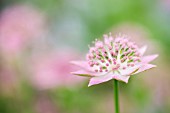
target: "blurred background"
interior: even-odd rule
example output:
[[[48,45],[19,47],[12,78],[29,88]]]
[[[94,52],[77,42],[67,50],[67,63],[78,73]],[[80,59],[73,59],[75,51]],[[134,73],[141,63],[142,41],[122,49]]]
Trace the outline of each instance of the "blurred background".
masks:
[[[129,83],[127,84],[120,82],[120,109],[121,113],[169,113],[170,109],[170,92],[169,88],[170,84],[169,68],[170,64],[170,0],[85,0],[5,0],[1,0],[0,3],[0,113],[114,113],[113,94],[113,86],[112,81],[87,88],[88,79],[71,75],[70,72],[76,70],[77,67],[75,67],[68,62],[72,60],[76,60],[85,59],[85,55],[88,50],[88,45],[96,38],[102,38],[103,34],[107,34],[112,31],[113,36],[120,33],[129,35],[139,46],[148,45],[148,49],[146,54],[151,54],[158,53],[160,57],[153,62],[158,66],[153,69],[131,77]]]

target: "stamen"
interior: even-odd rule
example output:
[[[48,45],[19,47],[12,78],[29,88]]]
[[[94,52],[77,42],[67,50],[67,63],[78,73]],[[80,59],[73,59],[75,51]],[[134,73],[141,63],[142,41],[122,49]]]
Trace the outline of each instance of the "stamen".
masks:
[[[95,65],[95,72],[107,72],[112,70],[113,71],[119,71],[119,69],[121,69],[125,70],[136,65],[136,63],[140,62],[140,55],[139,50],[136,44],[135,43],[130,41],[126,38],[128,36],[125,36],[119,35],[114,41],[113,38],[111,35],[104,35],[104,44],[103,42],[96,39],[96,41],[94,41],[94,47],[88,47],[90,48],[89,52],[86,56],[86,58],[89,64],[89,66],[94,68]]]
[[[103,63],[106,61],[102,60],[100,61]]]
[[[98,72],[97,68],[95,71],[96,72]]]
[[[101,69],[100,72],[103,72]]]
[[[127,68],[125,67],[121,68],[124,70]]]
[[[134,67],[134,64],[131,64],[131,67]]]
[[[108,62],[107,64],[106,62],[106,66],[109,66]]]

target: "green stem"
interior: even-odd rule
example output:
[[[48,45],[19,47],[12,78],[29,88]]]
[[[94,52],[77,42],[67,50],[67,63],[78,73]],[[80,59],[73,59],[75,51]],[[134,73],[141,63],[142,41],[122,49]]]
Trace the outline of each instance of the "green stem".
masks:
[[[115,105],[115,113],[119,113],[119,103],[118,90],[118,81],[114,79],[114,91]]]

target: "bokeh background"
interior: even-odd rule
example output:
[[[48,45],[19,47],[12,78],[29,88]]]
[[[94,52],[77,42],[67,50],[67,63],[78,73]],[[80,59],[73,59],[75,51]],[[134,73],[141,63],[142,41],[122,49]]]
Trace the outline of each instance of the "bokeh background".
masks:
[[[112,32],[113,36],[120,33],[129,35],[139,46],[148,45],[148,49],[146,54],[158,53],[160,57],[153,62],[158,66],[153,69],[131,77],[129,83],[127,84],[120,82],[120,105],[121,113],[169,113],[170,109],[170,74],[170,20],[170,0],[1,0],[0,3],[0,113],[114,113],[113,94],[113,85],[112,81],[91,87],[87,87],[88,82],[87,78],[79,77],[69,74],[77,68],[69,63],[72,60],[85,59],[85,55],[88,50],[88,45],[96,38],[102,38],[102,35]]]

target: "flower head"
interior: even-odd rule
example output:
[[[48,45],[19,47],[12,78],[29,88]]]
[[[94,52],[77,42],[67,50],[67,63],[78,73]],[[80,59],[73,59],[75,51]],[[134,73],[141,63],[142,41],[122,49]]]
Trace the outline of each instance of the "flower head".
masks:
[[[88,52],[86,56],[86,61],[72,61],[72,63],[79,66],[83,68],[84,69],[74,72],[72,72],[72,74],[91,77],[90,81],[89,86],[97,84],[108,81],[112,79],[116,79],[127,83],[129,78],[131,77],[129,76],[135,74],[157,66],[150,64],[149,63],[149,62],[155,59],[158,55],[143,56],[144,53],[146,49],[146,46],[140,48],[133,42],[128,39],[127,36],[120,35],[118,36],[114,39],[111,35],[104,35],[104,42],[97,39],[94,43],[94,47],[90,47]]]

